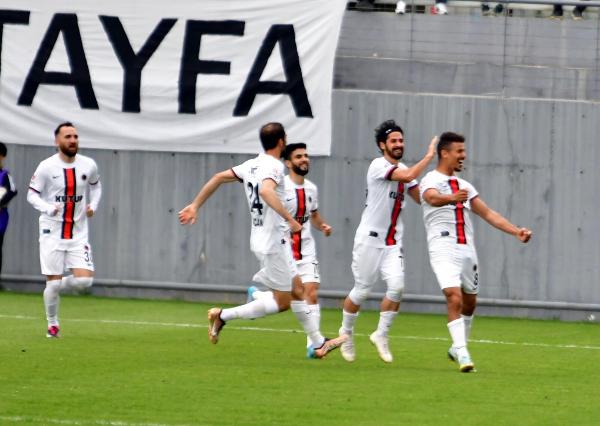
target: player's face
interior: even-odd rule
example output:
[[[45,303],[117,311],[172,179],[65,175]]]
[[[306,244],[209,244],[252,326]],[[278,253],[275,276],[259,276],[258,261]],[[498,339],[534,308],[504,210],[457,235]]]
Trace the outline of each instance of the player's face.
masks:
[[[68,157],[73,157],[77,154],[78,150],[78,135],[76,129],[73,127],[65,126],[60,129],[58,134],[55,139],[55,142],[58,148],[62,153]]]
[[[397,131],[389,134],[385,143],[383,146],[384,155],[391,157],[392,159],[399,160],[402,158],[404,149],[404,139],[402,133]],[[382,146],[382,144],[379,145]]]
[[[286,162],[289,168],[295,173],[301,176],[305,176],[309,172],[310,164],[310,159],[308,154],[305,149],[300,148],[293,151],[291,155],[289,160]]]
[[[447,153],[447,159],[450,165],[455,172],[459,172],[463,170],[464,164],[465,159],[466,161],[466,151],[464,142],[454,142],[449,145]]]

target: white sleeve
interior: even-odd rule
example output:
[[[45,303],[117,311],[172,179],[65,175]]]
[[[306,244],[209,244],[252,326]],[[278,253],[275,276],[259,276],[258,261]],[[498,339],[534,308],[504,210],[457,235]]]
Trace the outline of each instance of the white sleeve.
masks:
[[[98,181],[94,184],[90,184],[89,195],[90,193],[90,200],[89,205],[91,209],[96,213],[101,198],[102,192],[102,186],[100,180],[96,180]]]
[[[45,171],[45,167],[43,167],[43,162],[39,164],[30,181],[29,188],[35,191],[39,194],[43,192],[45,188],[45,184],[47,177],[47,175]]]
[[[43,200],[40,195],[34,188],[30,187],[27,196],[27,201],[37,210],[50,216],[54,214],[56,210],[56,206]]]
[[[318,210],[319,206],[318,199],[318,189],[315,185],[314,190],[314,205],[312,210],[313,212]]]
[[[468,193],[469,200],[470,200],[478,196],[479,195],[478,192],[474,186],[470,183],[466,181],[464,181],[466,189],[467,189]]]
[[[259,176],[259,181],[261,182],[267,179],[273,180],[277,185],[281,184],[284,178],[284,168],[283,163],[277,160],[273,159],[273,163],[265,165],[264,167],[259,170],[260,175]]]

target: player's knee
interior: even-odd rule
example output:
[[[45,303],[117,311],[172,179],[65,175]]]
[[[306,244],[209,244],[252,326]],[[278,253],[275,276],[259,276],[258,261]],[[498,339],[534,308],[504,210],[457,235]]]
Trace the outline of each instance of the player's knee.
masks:
[[[402,299],[404,288],[404,281],[403,277],[397,277],[387,281],[387,285],[386,298],[393,302],[399,303]]]
[[[73,286],[76,290],[80,291],[85,290],[92,286],[93,282],[93,277],[75,277],[73,280]]]
[[[58,293],[60,291],[61,285],[61,280],[59,279],[57,280],[50,280],[46,281],[46,287],[47,291],[52,292]]]
[[[354,288],[350,291],[349,296],[348,296],[352,302],[353,303],[358,306],[362,305],[363,303],[367,298],[369,294],[369,288],[365,287],[355,284]]]

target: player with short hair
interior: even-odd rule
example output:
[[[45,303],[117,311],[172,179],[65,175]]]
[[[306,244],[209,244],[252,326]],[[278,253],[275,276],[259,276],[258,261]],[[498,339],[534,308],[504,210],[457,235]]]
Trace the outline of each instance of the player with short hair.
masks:
[[[260,138],[264,153],[230,169],[217,173],[205,184],[192,202],[179,212],[180,224],[192,224],[196,222],[198,210],[222,183],[242,182],[246,193],[251,219],[251,235],[250,240],[251,250],[261,263],[261,268],[252,280],[264,284],[272,290],[270,296],[251,301],[243,305],[227,309],[211,308],[208,312],[209,325],[208,330],[209,340],[214,344],[218,343],[219,334],[226,322],[236,319],[254,319],[284,311],[290,308],[300,323],[315,349],[314,357],[321,358],[341,344],[345,340],[344,336],[329,340],[322,336],[314,316],[306,305],[302,284],[293,258],[287,231],[298,232],[303,228],[285,208],[282,202],[284,191],[284,167],[280,160],[286,145],[286,133],[281,123],[268,123],[260,128]]]
[[[431,265],[447,302],[448,318],[448,327],[452,340],[452,345],[448,352],[448,358],[458,363],[460,372],[473,371],[475,367],[467,348],[467,342],[470,334],[479,286],[479,277],[480,271],[473,236],[473,229],[469,213],[471,211],[478,215],[494,227],[514,236],[525,244],[530,240],[532,233],[529,229],[515,226],[501,215],[488,207],[481,198],[475,187],[465,180],[456,176],[455,172],[461,172],[466,158],[465,137],[452,131],[441,134],[437,148],[438,162],[436,169],[427,173],[420,183],[420,191]]]
[[[65,122],[58,125],[54,133],[57,153],[41,162],[38,166],[30,182],[27,200],[40,212],[39,225],[39,233],[41,272],[47,279],[44,294],[44,301],[48,325],[47,337],[54,338],[59,337],[59,326],[58,315],[61,290],[68,289],[79,291],[89,288],[93,284],[94,268],[91,247],[88,240],[88,219],[96,213],[102,192],[98,168],[94,160],[78,153],[79,141],[77,129],[71,122]],[[71,269],[72,275],[63,278],[65,269]]]
[[[293,143],[286,146],[283,155],[284,163],[290,173],[284,177],[284,187],[285,191],[284,206],[302,226],[301,232],[291,233],[291,240],[293,256],[304,288],[304,298],[318,325],[320,324],[320,306],[318,302],[318,291],[320,284],[319,266],[316,254],[316,245],[311,230],[311,225],[320,231],[326,236],[330,236],[333,230],[331,226],[325,222],[318,209],[318,189],[316,185],[305,177],[309,173],[310,165],[310,160],[305,143]],[[264,296],[271,292],[260,291],[253,286],[248,289],[249,297],[256,299]],[[307,338],[307,350],[309,357],[313,351],[311,341]]]
[[[402,245],[403,224],[401,218],[401,212],[405,205],[405,192],[417,203],[420,203],[417,179],[435,155],[436,137],[433,138],[424,157],[410,168],[400,162],[404,151],[404,133],[401,127],[392,120],[386,120],[375,129],[375,143],[383,155],[371,162],[367,174],[367,195],[366,204],[355,236],[353,252],[352,268],[355,284],[344,302],[342,324],[339,334],[348,336],[348,340],[342,344],[341,351],[343,358],[350,363],[355,360],[355,349],[352,335],[360,307],[367,298],[371,289],[381,275],[388,289],[380,305],[380,317],[377,329],[370,335],[370,339],[384,362],[392,362],[393,357],[389,349],[388,332],[399,310],[404,286],[404,267]]]

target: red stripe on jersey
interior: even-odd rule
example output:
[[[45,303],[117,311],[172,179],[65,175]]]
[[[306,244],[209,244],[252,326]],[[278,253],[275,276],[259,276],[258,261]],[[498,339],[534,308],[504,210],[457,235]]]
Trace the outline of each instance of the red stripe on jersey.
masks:
[[[462,202],[457,202],[455,208],[456,229],[457,237],[457,244],[467,244],[465,229],[464,224],[465,224],[464,215],[464,206]],[[450,179],[449,182],[453,194],[459,192],[459,185],[457,179]]]
[[[306,199],[305,190],[302,188],[297,188],[296,191],[297,205],[297,209],[295,219],[302,225],[304,221],[304,217],[306,213]],[[294,233],[292,233],[292,243],[293,255],[295,260],[302,260],[301,245],[301,231]]]
[[[391,222],[387,233],[386,240],[386,245],[390,246],[397,244],[395,239],[397,220],[400,215],[402,207],[402,202],[404,198],[404,183],[399,182],[398,184],[396,197],[392,211],[391,218]]]
[[[73,230],[75,210],[76,180],[75,169],[70,169],[64,169],[65,189],[65,193],[66,199],[64,208],[62,230],[61,239],[73,239]]]

